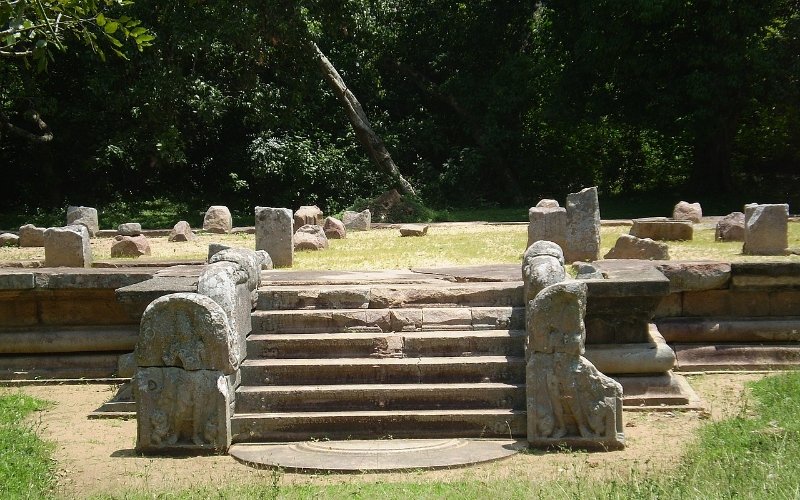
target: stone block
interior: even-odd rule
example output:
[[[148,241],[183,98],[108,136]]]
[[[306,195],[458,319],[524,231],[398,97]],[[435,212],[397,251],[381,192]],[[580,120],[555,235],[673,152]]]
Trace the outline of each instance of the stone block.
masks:
[[[689,221],[679,221],[662,218],[643,218],[639,219],[634,219],[629,234],[641,238],[648,238],[658,241],[687,241],[693,239],[693,223]]]
[[[132,223],[124,223],[119,225],[117,229],[118,235],[127,236],[138,236],[142,234],[142,228],[140,223]]]
[[[430,226],[426,224],[403,224],[399,229],[401,237],[418,237],[425,236]]]
[[[302,206],[293,214],[294,226],[295,231],[305,225],[310,225],[323,226],[323,212],[318,206],[313,205],[311,206]]]
[[[318,225],[311,225],[307,224],[296,229],[293,239],[294,251],[300,251],[305,250],[316,251],[329,248],[329,243],[325,233],[322,227]]]
[[[719,262],[685,262],[661,263],[656,268],[670,280],[670,293],[728,288],[731,278],[731,264]]]
[[[556,208],[560,206],[557,200],[551,199],[542,199],[537,203],[536,207],[541,208]]]
[[[669,255],[668,246],[663,243],[657,242],[649,238],[640,238],[630,235],[623,234],[617,240],[614,246],[604,257],[604,259],[631,259],[654,260],[669,260]]]
[[[12,233],[2,233],[0,236],[0,247],[19,247],[19,236]]]
[[[45,246],[45,267],[71,267],[92,268],[92,256],[88,229],[83,225],[72,225],[58,228],[49,228],[44,232]]]
[[[198,280],[198,293],[214,300],[225,312],[228,325],[234,336],[236,344],[236,350],[235,354],[239,363],[243,362],[246,352],[246,337],[252,330],[251,320],[252,302],[251,291],[247,285],[249,276],[245,270],[238,264],[231,262],[216,262],[208,266]]]
[[[77,206],[69,206],[67,209],[67,214],[66,225],[69,226],[79,224],[86,227],[90,236],[95,236],[99,230],[98,213],[96,209],[91,207]]]
[[[207,257],[207,261],[210,261],[213,256],[214,255],[219,252],[226,249],[232,248],[231,246],[219,243],[210,243],[209,245]]]
[[[683,299],[682,293],[672,293],[662,298],[655,311],[654,318],[678,317],[683,315],[682,301]]]
[[[691,203],[684,201],[680,201],[674,206],[672,218],[675,220],[689,220],[694,223],[699,223],[702,218],[702,209],[700,203]]]
[[[600,240],[600,211],[597,190],[596,186],[584,189],[577,193],[567,194],[566,207],[567,224],[566,231],[566,244],[564,248],[565,262],[586,261],[594,261],[599,258]]]
[[[234,394],[229,380],[222,372],[209,370],[189,371],[173,367],[138,368],[133,381],[137,410],[137,432],[136,451],[144,453],[154,453],[180,451],[208,451],[226,452],[231,443],[230,417]]]
[[[291,267],[293,262],[293,218],[291,210],[284,208],[255,207],[256,246],[256,250],[264,250],[269,254],[275,267]]]
[[[207,232],[221,234],[230,233],[233,227],[231,214],[229,209],[225,206],[210,206],[205,214],[203,222],[203,230]]]
[[[149,305],[142,316],[139,339],[136,350],[137,366],[142,367],[177,367],[189,370],[216,370],[228,375],[237,370],[242,356],[235,333],[230,327],[226,313],[213,299],[194,293],[175,293],[158,298]]]
[[[733,241],[744,241],[745,216],[743,212],[732,212],[717,222],[715,229],[715,240],[724,242]]]
[[[688,292],[683,292],[683,315],[692,317],[705,316],[730,316],[734,317],[765,316],[770,315],[770,304],[768,292],[721,290],[704,290],[706,291]]]
[[[147,238],[143,235],[137,236],[117,236],[116,240],[112,245],[110,251],[112,258],[136,258],[142,256],[151,254],[151,248]]]
[[[367,209],[361,212],[345,211],[343,214],[342,222],[348,231],[367,231],[371,229],[371,213],[369,209]]]
[[[786,255],[788,246],[788,219],[789,209],[788,204],[747,204],[745,208],[745,225],[743,253],[750,255]]]
[[[175,224],[168,237],[168,241],[173,242],[185,242],[194,240],[196,236],[192,230],[188,222],[184,221],[180,221]]]
[[[343,223],[339,220],[333,217],[327,217],[324,222],[323,227],[324,232],[328,239],[342,239],[346,238],[346,229]]]
[[[785,290],[781,291],[773,291],[769,293],[769,312],[771,316],[800,316],[800,291],[794,290]]]
[[[27,224],[19,227],[19,238],[20,236],[19,245],[21,247],[44,247],[44,236],[45,228],[40,228],[31,224]]]
[[[527,245],[528,247],[535,242],[540,240],[544,240],[553,242],[564,248],[566,244],[567,220],[567,213],[565,208],[557,207],[537,207],[529,208],[529,219]]]

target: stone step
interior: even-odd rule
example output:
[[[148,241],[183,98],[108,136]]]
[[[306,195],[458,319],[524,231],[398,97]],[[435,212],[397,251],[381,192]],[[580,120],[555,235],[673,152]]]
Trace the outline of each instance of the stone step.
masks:
[[[303,334],[251,334],[247,340],[247,359],[362,357],[381,358],[396,357],[488,355],[523,356],[526,332],[522,330],[481,330],[477,331],[442,331],[385,333],[359,332]]]
[[[139,329],[137,325],[125,326],[71,327],[67,326],[36,328],[0,329],[0,354],[33,354],[78,352],[133,351],[138,337]]]
[[[676,344],[672,345],[677,357],[677,363],[676,370],[683,372],[729,370],[772,370],[795,369],[800,368],[800,343],[792,344],[722,344],[710,345],[688,344]]]
[[[233,442],[291,441],[395,438],[502,437],[507,438],[524,437],[526,433],[525,411],[501,409],[449,409],[445,410],[416,410],[270,413],[235,414],[231,420]]]
[[[396,309],[329,309],[266,311],[256,311],[252,313],[253,333],[258,334],[281,333],[330,333],[354,331],[390,332],[407,331],[436,330],[468,330],[525,329],[525,307],[457,307],[441,308],[431,307]]]
[[[783,342],[800,341],[800,317],[779,317],[771,318],[767,317],[749,318],[666,318],[658,321],[658,329],[668,342],[685,343],[711,343],[734,342],[738,343],[749,342]]]
[[[494,282],[454,283],[445,282],[441,283],[395,284],[378,283],[357,285],[266,286],[258,290],[257,310],[321,309],[402,308],[425,306],[450,307],[468,306],[472,307],[523,306],[523,286],[521,282]]]
[[[63,353],[43,355],[0,355],[0,380],[68,379],[103,379],[113,377],[117,369],[117,361],[120,353]]]
[[[236,392],[236,414],[267,412],[401,410],[488,408],[525,409],[525,386],[518,384],[492,383],[459,383],[441,384],[371,384],[284,386],[242,386]]]
[[[491,356],[472,356],[466,357],[388,358],[380,359],[358,358],[302,359],[267,359],[247,360],[241,365],[242,385],[248,386],[275,385],[331,385],[385,383],[467,383],[488,382],[523,383],[525,378],[525,362],[523,357]]]

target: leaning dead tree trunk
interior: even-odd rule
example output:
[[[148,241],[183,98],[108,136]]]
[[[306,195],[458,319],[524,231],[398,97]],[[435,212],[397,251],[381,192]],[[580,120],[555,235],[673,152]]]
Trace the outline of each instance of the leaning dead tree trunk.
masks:
[[[45,143],[49,142],[53,139],[53,135],[48,126],[42,119],[37,111],[32,110],[27,112],[25,117],[36,126],[39,132],[34,133],[16,125],[12,124],[10,118],[0,111],[0,135],[4,132],[8,134],[14,135],[35,143]]]
[[[348,88],[336,69],[329,60],[314,42],[310,42],[310,47],[325,79],[331,87],[334,93],[342,103],[351,124],[359,141],[367,150],[371,158],[375,162],[379,169],[395,181],[397,189],[401,194],[410,195],[415,195],[416,193],[412,185],[403,177],[381,139],[374,131],[361,105],[355,96]]]

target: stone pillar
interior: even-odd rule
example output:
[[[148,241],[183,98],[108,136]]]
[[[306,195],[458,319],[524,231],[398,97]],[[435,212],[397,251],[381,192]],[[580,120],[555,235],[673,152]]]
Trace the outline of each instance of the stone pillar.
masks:
[[[786,255],[788,246],[788,219],[789,209],[788,204],[746,204],[745,209],[745,223],[743,253],[751,255]]]
[[[291,267],[293,262],[293,215],[290,209],[283,208],[255,207],[256,250],[264,250],[269,254],[275,267]]]
[[[89,233],[92,238],[99,230],[98,213],[96,209],[91,207],[77,206],[69,206],[67,209],[67,226],[79,224],[86,226]]]
[[[586,332],[583,320],[586,309],[586,284],[578,280],[550,285],[543,289],[526,307],[537,319],[527,324],[528,350],[526,371],[527,437],[530,446],[546,448],[562,446],[599,449],[620,449],[625,446],[622,422],[622,386],[603,374],[583,356]]]
[[[565,244],[566,237],[567,219],[566,209],[562,207],[530,207],[529,212],[528,239],[527,244],[528,247],[537,241],[544,240],[553,242],[563,248]]]
[[[92,268],[92,256],[88,229],[83,225],[70,225],[72,226],[49,228],[44,231],[45,267],[75,267]]]
[[[557,244],[546,240],[539,240],[530,246],[526,251],[523,257],[522,271],[525,293],[525,304],[534,299],[541,290],[548,286],[566,280],[566,275],[563,252]]]
[[[196,293],[177,293],[158,298],[147,307],[142,318],[139,337],[135,353],[137,368],[134,378],[134,395],[137,405],[137,451],[151,453],[212,450],[225,452],[231,444],[230,420],[238,378],[238,369],[243,356],[227,315],[221,306],[211,298]]]
[[[211,206],[205,214],[203,222],[203,230],[207,232],[222,234],[230,233],[232,229],[232,217],[229,209],[225,206]]]
[[[571,263],[577,261],[593,261],[599,259],[600,243],[600,215],[598,195],[596,186],[584,189],[577,193],[568,194],[566,204],[566,245],[564,252],[566,262]]]

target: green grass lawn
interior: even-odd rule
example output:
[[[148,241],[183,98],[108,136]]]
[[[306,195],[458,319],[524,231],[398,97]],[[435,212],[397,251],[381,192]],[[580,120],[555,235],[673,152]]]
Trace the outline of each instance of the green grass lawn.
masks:
[[[0,394],[0,498],[6,499],[17,498],[42,498],[52,496],[53,478],[50,456],[51,446],[38,438],[31,426],[24,421],[26,416],[45,407],[45,403],[22,394]]]

